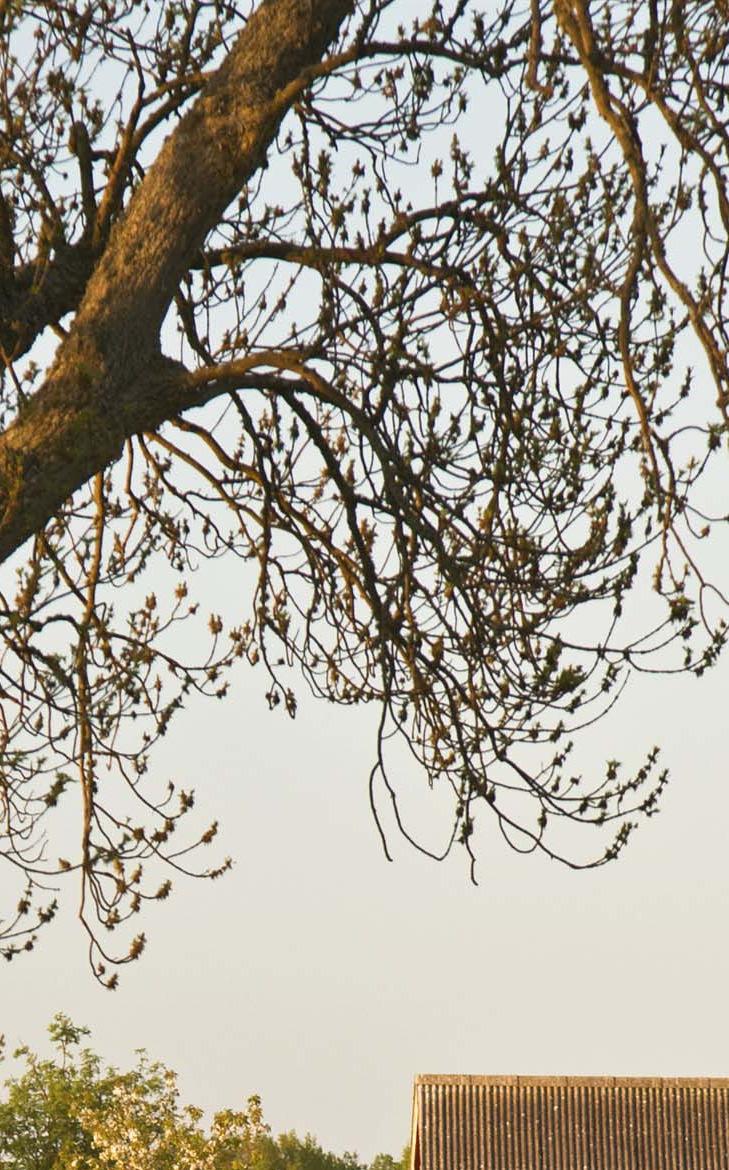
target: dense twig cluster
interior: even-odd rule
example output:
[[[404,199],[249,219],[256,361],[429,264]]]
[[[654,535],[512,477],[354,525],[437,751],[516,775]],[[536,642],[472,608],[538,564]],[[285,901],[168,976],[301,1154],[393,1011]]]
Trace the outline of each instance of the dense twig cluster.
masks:
[[[188,792],[153,793],[150,751],[189,692],[224,694],[227,669],[241,657],[265,670],[268,702],[294,713],[293,663],[317,695],[338,703],[378,702],[382,712],[372,774],[373,806],[383,783],[404,833],[387,756],[392,737],[403,738],[433,784],[451,786],[454,802],[453,835],[471,854],[477,808],[489,810],[511,844],[583,865],[615,858],[641,813],[651,814],[665,781],[654,750],[633,776],[612,759],[593,780],[569,773],[570,734],[608,709],[631,668],[705,670],[724,643],[723,598],[704,578],[695,550],[712,525],[702,489],[713,456],[725,449],[728,391],[726,323],[729,13],[713,0],[577,0],[489,5],[447,0],[414,17],[403,0],[360,0],[319,63],[295,80],[268,156],[184,266],[161,334],[172,407],[155,428],[131,420],[120,459],[97,470],[24,549],[16,583],[2,593],[2,851],[29,882],[16,921],[6,924],[5,954],[30,944],[32,899],[66,869],[79,871],[95,971],[113,984],[97,924],[112,929],[170,886],[151,877],[155,858],[182,869],[191,845],[177,846],[172,833],[194,799]],[[33,4],[20,0],[2,7],[0,290],[5,425],[12,426],[41,394],[50,349],[38,341],[51,329],[67,344],[88,280],[116,239],[115,225],[145,183],[161,138],[206,85],[249,20],[248,7],[214,2]],[[188,599],[193,565],[223,555],[238,561],[249,596],[229,622]],[[58,801],[79,794],[82,845],[70,860],[55,860],[43,826]],[[175,627],[199,617],[212,638],[199,661],[184,661]],[[607,827],[596,853],[566,830],[584,824]]]

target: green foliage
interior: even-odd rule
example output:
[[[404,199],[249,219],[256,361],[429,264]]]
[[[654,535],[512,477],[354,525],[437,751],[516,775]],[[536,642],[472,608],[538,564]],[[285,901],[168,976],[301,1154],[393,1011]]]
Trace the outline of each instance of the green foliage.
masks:
[[[399,1159],[392,1158],[392,1155],[382,1153],[375,1156],[369,1170],[409,1170],[410,1164],[411,1148],[408,1143],[403,1149]]]
[[[59,1012],[47,1028],[57,1055],[44,1061],[25,1046],[13,1053],[25,1062],[25,1072],[5,1082],[5,1096],[0,1101],[0,1170],[368,1170],[353,1152],[339,1156],[324,1150],[311,1134],[301,1139],[292,1131],[273,1138],[263,1119],[260,1098],[251,1095],[244,1111],[224,1110],[215,1113],[207,1130],[202,1124],[202,1110],[180,1104],[176,1074],[162,1063],[150,1060],[144,1051],[139,1051],[136,1065],[127,1072],[103,1066],[100,1057],[80,1044],[90,1033]],[[370,1170],[408,1170],[409,1152],[404,1151],[400,1162],[383,1153],[376,1156]]]
[[[13,1054],[25,1059],[26,1071],[22,1077],[7,1082],[7,1100],[0,1102],[0,1165],[25,1170],[48,1170],[67,1165],[72,1156],[76,1156],[79,1167],[92,1164],[93,1147],[88,1130],[80,1120],[81,1111],[92,1109],[99,1112],[108,1107],[110,1086],[109,1079],[101,1073],[98,1058],[86,1050],[73,1059],[71,1049],[78,1044],[85,1030],[75,1028],[65,1016],[57,1015],[48,1030],[61,1060],[43,1060],[23,1046]]]
[[[369,1166],[360,1161],[356,1153],[348,1152],[340,1155],[324,1150],[314,1136],[309,1133],[302,1139],[292,1130],[274,1138],[269,1134],[262,1135],[256,1143],[250,1170],[408,1170],[410,1161],[410,1150],[407,1146],[399,1159],[384,1153],[377,1154]]]
[[[241,1170],[251,1165],[254,1146],[265,1133],[259,1098],[250,1097],[245,1111],[216,1112],[207,1133],[201,1125],[202,1111],[194,1107],[180,1105],[175,1073],[140,1051],[136,1065],[127,1073],[103,1066],[99,1056],[79,1045],[89,1030],[77,1027],[61,1013],[54,1018],[48,1030],[57,1053],[55,1058],[43,1060],[24,1046],[14,1053],[26,1062],[23,1074],[6,1082],[6,1099],[0,1103],[0,1166],[5,1170],[137,1170]]]
[[[269,1135],[262,1138],[257,1145],[253,1166],[255,1170],[366,1170],[366,1166],[359,1161],[356,1154],[347,1152],[340,1156],[324,1150],[311,1134],[307,1134],[303,1139],[293,1132],[285,1132],[275,1139]]]

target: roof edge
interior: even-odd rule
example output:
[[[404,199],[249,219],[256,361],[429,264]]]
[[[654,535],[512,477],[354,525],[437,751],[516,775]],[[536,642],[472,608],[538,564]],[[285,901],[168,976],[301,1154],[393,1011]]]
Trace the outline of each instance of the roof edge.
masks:
[[[729,1077],[690,1077],[652,1076],[644,1077],[607,1075],[595,1076],[550,1075],[544,1076],[515,1074],[511,1075],[492,1074],[488,1075],[460,1074],[416,1074],[414,1078],[414,1090],[420,1086],[431,1085],[545,1086],[626,1087],[668,1087],[729,1088]]]

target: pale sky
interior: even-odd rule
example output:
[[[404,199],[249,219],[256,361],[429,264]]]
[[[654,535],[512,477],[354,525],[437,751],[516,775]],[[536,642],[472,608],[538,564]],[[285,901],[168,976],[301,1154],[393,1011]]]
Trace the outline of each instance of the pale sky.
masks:
[[[600,762],[619,741],[627,760],[660,739],[674,775],[659,816],[646,823],[620,861],[594,873],[572,873],[544,860],[511,856],[496,835],[481,842],[480,886],[471,887],[462,857],[440,866],[417,856],[394,838],[395,864],[385,862],[368,809],[366,780],[371,742],[362,716],[308,703],[294,724],[267,712],[254,670],[243,673],[229,702],[205,707],[173,735],[168,758],[180,782],[197,784],[201,801],[224,822],[224,846],[237,856],[234,871],[217,884],[179,882],[175,897],[146,917],[150,948],[113,994],[98,989],[86,967],[82,932],[69,916],[52,928],[36,954],[1,968],[2,1027],[9,1039],[43,1047],[45,1023],[59,1009],[92,1028],[94,1044],[106,1059],[125,1065],[138,1045],[179,1071],[184,1097],[209,1109],[235,1105],[257,1091],[272,1128],[313,1132],[326,1147],[369,1157],[379,1150],[398,1153],[408,1136],[411,1080],[416,1072],[721,1075],[729,1074],[729,892],[726,664],[702,681],[660,680],[628,689],[612,725],[597,728],[588,755]]]
[[[728,660],[704,678],[634,680],[608,722],[599,725],[580,743],[581,763],[601,771],[605,758],[615,755],[636,767],[655,741],[673,775],[658,816],[645,823],[619,861],[596,872],[574,873],[540,858],[514,856],[494,830],[480,835],[479,887],[470,885],[465,855],[437,866],[390,833],[395,863],[386,861],[369,811],[367,783],[373,748],[372,712],[352,712],[302,699],[297,721],[266,711],[263,677],[242,668],[227,702],[193,707],[174,726],[156,759],[155,774],[195,789],[208,817],[220,816],[223,852],[234,854],[234,871],[215,884],[178,881],[172,898],[144,916],[149,948],[140,962],[122,971],[120,989],[108,994],[93,981],[70,900],[61,919],[40,940],[38,952],[0,967],[0,1026],[11,1047],[21,1041],[45,1050],[45,1027],[57,1010],[92,1028],[92,1044],[105,1059],[124,1067],[139,1046],[178,1071],[184,1098],[207,1109],[239,1106],[252,1092],[261,1094],[265,1117],[275,1131],[313,1132],[325,1147],[370,1158],[379,1150],[397,1154],[409,1137],[412,1077],[417,1073],[729,1075],[729,788],[726,756]],[[412,774],[413,791],[424,796],[420,819],[429,824],[429,794],[421,777]],[[728,513],[726,492],[715,511]]]

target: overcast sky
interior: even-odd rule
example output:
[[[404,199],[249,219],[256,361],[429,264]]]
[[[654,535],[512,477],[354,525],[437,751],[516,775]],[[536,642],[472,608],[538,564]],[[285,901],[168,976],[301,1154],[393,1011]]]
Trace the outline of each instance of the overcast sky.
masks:
[[[369,1156],[380,1150],[397,1153],[408,1137],[411,1080],[416,1072],[726,1075],[729,1071],[729,934],[726,928],[729,906],[726,667],[701,681],[659,681],[627,692],[611,728],[600,727],[589,750],[600,761],[618,738],[627,761],[659,738],[675,773],[660,815],[647,823],[619,862],[593,873],[571,873],[550,862],[510,856],[496,836],[483,841],[478,888],[470,886],[463,857],[435,866],[393,839],[396,863],[385,862],[368,809],[366,780],[371,742],[362,716],[306,703],[295,724],[267,713],[254,670],[243,674],[229,703],[206,707],[180,727],[168,759],[181,783],[196,783],[205,806],[219,814],[237,866],[219,884],[179,883],[175,897],[148,917],[149,950],[112,995],[97,988],[85,964],[83,935],[70,917],[57,923],[35,954],[1,969],[2,1027],[9,1039],[43,1046],[45,1023],[59,1009],[92,1028],[95,1046],[108,1059],[125,1065],[139,1045],[178,1070],[185,1098],[209,1108],[232,1106],[258,1091],[272,1128],[314,1132],[325,1146]]]

